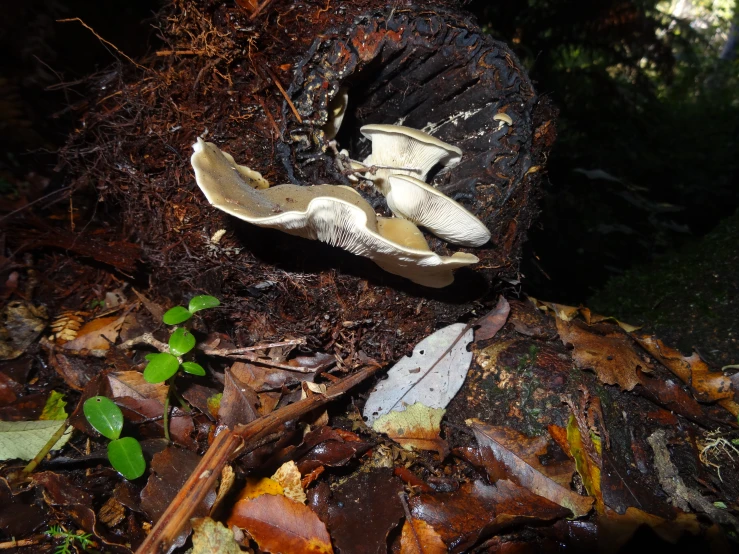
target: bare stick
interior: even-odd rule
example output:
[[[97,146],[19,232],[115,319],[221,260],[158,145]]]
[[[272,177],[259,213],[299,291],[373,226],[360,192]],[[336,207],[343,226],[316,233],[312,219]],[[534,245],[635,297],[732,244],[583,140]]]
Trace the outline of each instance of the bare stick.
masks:
[[[169,346],[155,338],[151,333],[145,333],[137,337],[135,337],[124,342],[117,347],[120,349],[127,350],[138,344],[146,344],[152,346],[161,352],[169,352]]]

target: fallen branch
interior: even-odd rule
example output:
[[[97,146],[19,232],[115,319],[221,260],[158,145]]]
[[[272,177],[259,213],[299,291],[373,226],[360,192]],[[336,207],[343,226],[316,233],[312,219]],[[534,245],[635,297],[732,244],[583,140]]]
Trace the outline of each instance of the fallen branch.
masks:
[[[337,398],[376,372],[380,366],[369,366],[328,387],[325,395],[317,394],[281,408],[246,425],[238,425],[232,430],[226,429],[219,434],[188,479],[135,553],[140,554],[149,554],[169,552],[181,529],[187,525],[194,511],[215,485],[223,468],[236,453],[248,452],[259,446],[264,438],[273,433],[282,425],[299,417]]]

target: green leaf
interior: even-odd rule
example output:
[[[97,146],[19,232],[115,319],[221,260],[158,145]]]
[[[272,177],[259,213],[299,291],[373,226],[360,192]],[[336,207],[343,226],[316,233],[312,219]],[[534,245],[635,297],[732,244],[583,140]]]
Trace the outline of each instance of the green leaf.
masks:
[[[164,323],[170,325],[174,325],[182,323],[186,321],[192,317],[192,313],[185,308],[181,306],[176,306],[165,312],[162,319]]]
[[[190,300],[188,308],[189,312],[194,314],[195,312],[206,309],[216,307],[220,305],[220,301],[216,298],[212,296],[206,295],[200,295],[194,297]]]
[[[169,341],[170,353],[176,356],[181,356],[189,352],[196,345],[196,340],[193,334],[185,328],[178,328],[171,334]]]
[[[107,438],[113,440],[119,437],[122,429],[124,420],[123,415],[119,407],[111,400],[104,396],[94,396],[86,400],[83,406],[83,411],[87,420],[94,429]]]
[[[149,353],[145,355],[145,359],[149,361],[151,361],[156,357],[157,353]]]
[[[63,398],[64,394],[52,390],[48,399],[39,418],[41,420],[66,420],[68,416],[65,409],[66,403]]]
[[[194,362],[188,361],[182,363],[182,367],[184,371],[190,374],[198,376],[205,376],[206,372],[204,368],[199,364]]]
[[[33,459],[47,444],[66,422],[58,420],[48,421],[26,421],[8,422],[0,421],[0,461],[11,459],[19,459],[25,461]],[[71,436],[71,426],[55,444],[52,450],[57,450],[64,446]]]
[[[144,379],[150,383],[157,383],[165,381],[174,375],[179,368],[180,362],[173,354],[167,353],[158,353],[153,356],[143,373]]]
[[[140,477],[145,472],[146,466],[140,443],[135,439],[131,437],[126,437],[111,441],[108,445],[108,457],[113,467],[127,479],[131,480]]]

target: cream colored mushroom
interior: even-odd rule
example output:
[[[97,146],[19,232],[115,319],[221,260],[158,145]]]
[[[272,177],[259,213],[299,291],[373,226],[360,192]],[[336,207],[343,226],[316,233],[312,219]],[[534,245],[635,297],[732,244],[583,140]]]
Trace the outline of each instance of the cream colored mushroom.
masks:
[[[460,204],[421,180],[405,175],[390,174],[388,180],[386,199],[389,207],[396,216],[404,218],[427,229],[435,235],[451,243],[467,246],[482,246],[490,240],[491,234],[484,223]]]
[[[430,250],[418,228],[410,221],[378,218],[367,201],[350,187],[329,185],[304,187],[293,185],[281,185],[258,191],[245,183],[242,175],[215,145],[198,139],[191,160],[198,185],[212,205],[238,218],[258,226],[277,229],[296,236],[318,240],[372,260],[386,271],[407,278],[416,283],[433,288],[441,288],[452,283],[454,269],[479,262],[478,258],[468,253],[456,253],[448,257],[438,255]]]
[[[362,162],[366,166],[375,166],[379,167],[373,177],[368,175],[382,193],[386,195],[387,179],[389,174],[405,174],[424,180],[431,169],[438,164],[446,166],[455,165],[461,160],[462,152],[459,148],[446,143],[422,131],[398,125],[374,124],[361,127],[360,132],[372,141],[372,154]]]
[[[256,189],[265,189],[270,186],[269,182],[261,175],[261,173],[246,166],[237,164],[232,156],[225,152],[222,153],[235,170],[239,172],[247,184]]]
[[[328,120],[322,129],[327,140],[333,139],[338,133],[348,105],[348,89],[345,87],[341,87],[334,98],[330,101],[327,109],[328,113]]]

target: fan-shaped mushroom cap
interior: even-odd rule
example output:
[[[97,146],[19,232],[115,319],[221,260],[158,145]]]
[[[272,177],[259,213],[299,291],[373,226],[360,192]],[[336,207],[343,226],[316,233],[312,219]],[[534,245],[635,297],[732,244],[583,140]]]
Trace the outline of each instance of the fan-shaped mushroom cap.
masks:
[[[212,205],[238,218],[259,226],[278,229],[290,234],[320,241],[371,259],[387,272],[402,276],[427,287],[440,288],[453,283],[453,270],[480,261],[473,254],[457,253],[449,257],[440,256],[430,250],[420,231],[410,222],[399,223],[394,220],[378,219],[368,202],[349,186],[319,185],[307,187],[292,185],[279,185],[259,192],[246,184],[241,175],[215,145],[198,139],[191,159],[198,185]]]
[[[327,111],[328,111],[328,120],[323,127],[323,129],[326,139],[333,139],[338,133],[348,105],[348,88],[344,87],[341,87],[334,98],[329,103]]]
[[[422,131],[403,126],[382,124],[373,124],[360,127],[361,133],[372,141],[372,153],[363,163],[368,166],[383,166],[408,169],[378,169],[374,177],[375,185],[385,194],[388,174],[405,174],[424,180],[431,169],[438,164],[447,165],[454,165],[461,160],[462,152],[459,148],[446,143]]]
[[[232,167],[238,171],[244,179],[247,184],[256,189],[265,189],[270,186],[269,182],[261,175],[261,173],[246,166],[240,165],[234,161],[234,157],[225,152],[221,152],[232,166]]]
[[[389,207],[396,216],[404,218],[424,227],[440,238],[452,243],[467,246],[481,246],[489,241],[491,234],[484,223],[460,204],[426,183],[411,176],[390,174],[388,180],[386,199]]]

